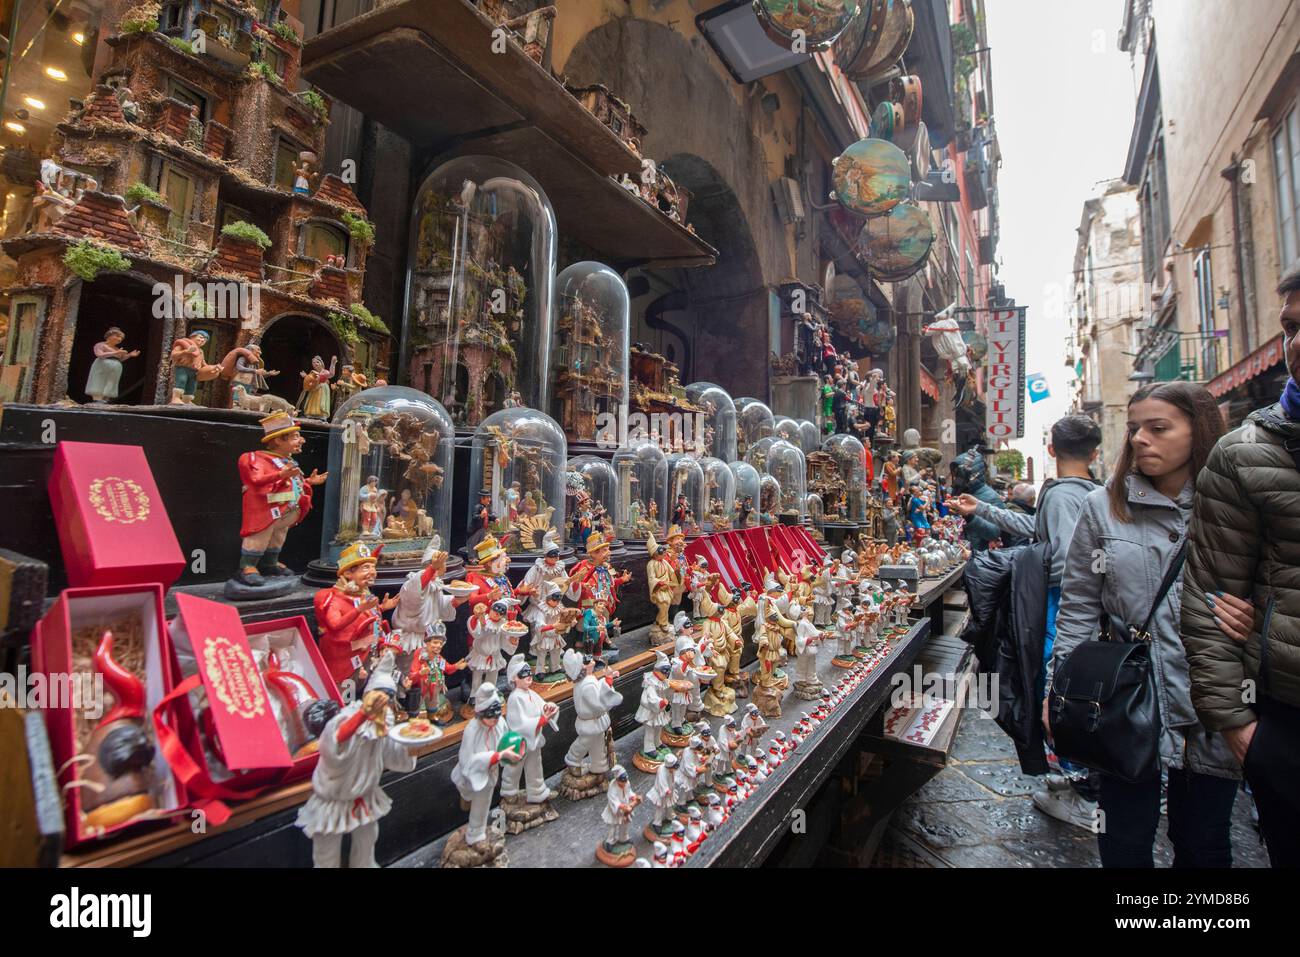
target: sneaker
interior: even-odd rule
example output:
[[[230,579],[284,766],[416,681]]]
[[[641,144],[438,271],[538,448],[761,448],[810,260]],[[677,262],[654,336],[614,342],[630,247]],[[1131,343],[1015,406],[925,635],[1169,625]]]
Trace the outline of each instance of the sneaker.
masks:
[[[1033,795],[1033,803],[1040,811],[1056,819],[1085,829],[1095,833],[1099,819],[1097,803],[1084,799],[1071,789],[1061,790],[1047,790],[1036,791]]]
[[[1070,788],[1070,780],[1065,774],[1050,773],[1044,776],[1043,781],[1049,791],[1060,791]]]

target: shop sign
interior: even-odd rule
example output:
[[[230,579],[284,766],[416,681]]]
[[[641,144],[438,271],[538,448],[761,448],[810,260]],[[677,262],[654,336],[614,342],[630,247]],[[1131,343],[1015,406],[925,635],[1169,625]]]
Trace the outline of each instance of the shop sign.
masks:
[[[986,357],[986,434],[989,444],[994,447],[1024,435],[1025,353],[1025,308],[994,310],[987,327],[988,353]]]

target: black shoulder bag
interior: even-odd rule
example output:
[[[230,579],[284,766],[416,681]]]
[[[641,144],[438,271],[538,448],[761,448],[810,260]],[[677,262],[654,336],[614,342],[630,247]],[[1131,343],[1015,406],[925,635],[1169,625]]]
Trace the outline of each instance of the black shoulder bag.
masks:
[[[1165,575],[1146,620],[1139,630],[1116,622],[1102,621],[1100,640],[1081,643],[1059,664],[1049,698],[1050,725],[1056,753],[1072,761],[1129,783],[1146,782],[1159,775],[1159,749],[1161,726],[1149,630],[1157,611],[1182,570],[1187,546],[1184,540]]]

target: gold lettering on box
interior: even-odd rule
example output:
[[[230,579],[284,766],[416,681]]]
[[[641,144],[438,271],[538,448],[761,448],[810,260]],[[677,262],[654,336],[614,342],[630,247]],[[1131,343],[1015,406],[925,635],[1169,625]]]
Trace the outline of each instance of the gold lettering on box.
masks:
[[[114,476],[94,479],[88,488],[88,500],[96,513],[106,521],[127,524],[147,521],[150,513],[151,503],[149,497],[135,481]]]
[[[228,713],[241,718],[250,719],[263,715],[267,709],[263,686],[253,661],[245,650],[224,637],[214,637],[209,640],[204,649],[204,667],[212,693],[225,707]]]

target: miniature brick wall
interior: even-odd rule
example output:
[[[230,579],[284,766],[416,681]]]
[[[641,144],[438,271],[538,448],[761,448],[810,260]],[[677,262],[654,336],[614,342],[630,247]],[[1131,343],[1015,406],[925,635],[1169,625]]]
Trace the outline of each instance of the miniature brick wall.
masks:
[[[334,299],[346,307],[351,304],[351,297],[347,281],[347,274],[344,270],[326,265],[321,267],[320,272],[310,288],[310,293],[313,298],[320,299]]]
[[[125,123],[126,121],[118,100],[112,89],[105,85],[101,85],[96,87],[91,97],[86,101],[82,118],[83,122],[102,122]]]
[[[213,270],[242,276],[253,282],[261,282],[263,275],[263,250],[255,243],[223,235],[218,243],[216,257],[212,264]]]
[[[210,156],[217,159],[224,159],[227,146],[230,138],[231,130],[226,126],[213,120],[206,125],[204,140],[204,151]]]
[[[78,202],[52,230],[55,234],[74,239],[91,239],[109,243],[120,248],[140,254],[146,253],[145,243],[129,220],[123,197],[99,192],[85,191]]]
[[[314,197],[323,201],[352,210],[359,213],[364,217],[366,213],[365,209],[349,186],[339,177],[333,173],[322,176]]]
[[[181,101],[171,98],[164,98],[159,105],[159,111],[153,127],[158,131],[164,133],[182,142],[186,140],[191,113],[190,107]]]

